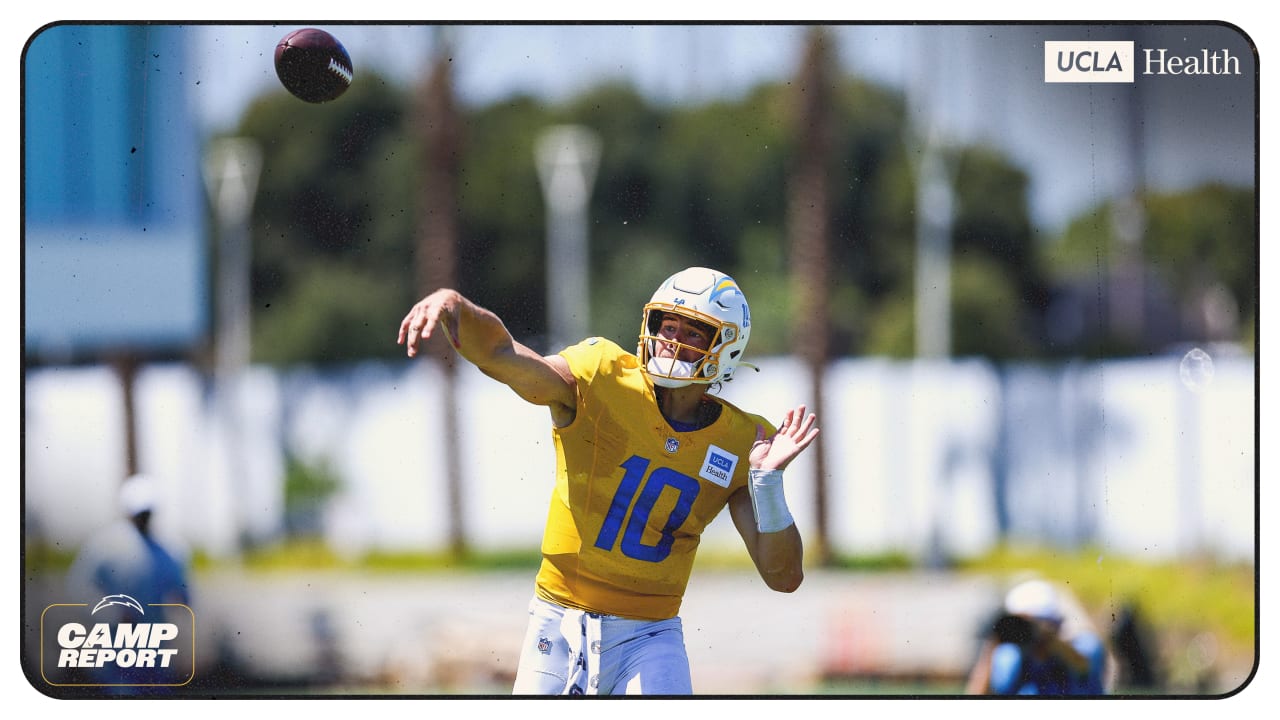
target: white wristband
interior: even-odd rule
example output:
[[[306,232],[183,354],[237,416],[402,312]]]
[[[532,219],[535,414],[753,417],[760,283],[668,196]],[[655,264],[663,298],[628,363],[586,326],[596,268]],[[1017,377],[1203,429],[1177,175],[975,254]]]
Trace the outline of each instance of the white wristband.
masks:
[[[749,490],[757,523],[758,530],[763,533],[777,532],[795,523],[787,506],[783,488],[783,471],[777,470],[753,469],[749,470]]]

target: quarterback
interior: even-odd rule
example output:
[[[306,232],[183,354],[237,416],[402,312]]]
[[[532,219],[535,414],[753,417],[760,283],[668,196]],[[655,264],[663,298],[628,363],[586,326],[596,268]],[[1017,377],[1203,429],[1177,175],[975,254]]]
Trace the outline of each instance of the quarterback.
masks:
[[[783,469],[819,435],[815,416],[800,405],[786,413],[777,426],[708,392],[731,378],[743,359],[751,327],[749,305],[735,280],[717,271],[695,266],[667,278],[644,307],[637,350],[634,354],[603,338],[588,338],[554,355],[542,356],[514,339],[497,316],[450,289],[437,290],[413,306],[400,325],[398,340],[415,357],[419,344],[441,330],[461,356],[529,402],[549,408],[556,456],[556,476],[541,548],[542,554],[514,688],[514,694],[614,694],[681,695],[693,693],[679,612],[702,531],[726,506],[757,570],[770,589],[792,593],[802,582],[802,540],[786,504],[782,483]]]

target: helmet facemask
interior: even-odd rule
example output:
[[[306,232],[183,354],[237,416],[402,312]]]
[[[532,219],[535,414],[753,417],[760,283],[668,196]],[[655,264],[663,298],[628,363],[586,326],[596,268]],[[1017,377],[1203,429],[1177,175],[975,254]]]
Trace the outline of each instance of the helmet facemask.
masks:
[[[694,383],[710,384],[718,379],[720,364],[720,351],[723,346],[722,336],[726,334],[732,337],[737,333],[731,326],[726,328],[713,318],[698,315],[671,307],[651,303],[645,307],[645,319],[640,336],[641,358],[642,364],[656,385],[667,387],[679,387]],[[701,325],[708,338],[708,348],[704,349],[680,341],[673,337],[665,337],[661,332],[662,324],[670,314]]]

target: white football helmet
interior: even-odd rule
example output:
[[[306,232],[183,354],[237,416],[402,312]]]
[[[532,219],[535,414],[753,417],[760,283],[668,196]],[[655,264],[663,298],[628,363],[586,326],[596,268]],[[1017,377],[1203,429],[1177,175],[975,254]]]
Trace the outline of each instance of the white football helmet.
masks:
[[[710,384],[730,381],[742,358],[750,333],[750,314],[746,298],[734,280],[723,273],[703,267],[692,267],[675,274],[664,281],[644,307],[637,354],[644,369],[656,385],[664,387],[681,387],[693,383]],[[713,331],[706,351],[677,342],[678,350],[691,350],[700,353],[700,358],[691,362],[670,358],[657,357],[657,343],[671,344],[672,340],[660,336],[659,331],[665,314],[675,314],[709,325]]]

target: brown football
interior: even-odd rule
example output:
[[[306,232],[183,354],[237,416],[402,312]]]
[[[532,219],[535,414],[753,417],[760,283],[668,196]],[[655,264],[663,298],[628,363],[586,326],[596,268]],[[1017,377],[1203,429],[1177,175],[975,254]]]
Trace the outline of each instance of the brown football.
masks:
[[[277,74],[284,87],[293,95],[309,103],[321,103],[331,101],[339,97],[350,87],[354,74],[352,62],[346,48],[331,33],[315,28],[305,28],[291,32],[280,40],[275,49],[274,60]]]

